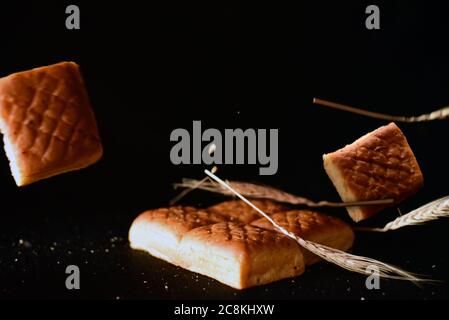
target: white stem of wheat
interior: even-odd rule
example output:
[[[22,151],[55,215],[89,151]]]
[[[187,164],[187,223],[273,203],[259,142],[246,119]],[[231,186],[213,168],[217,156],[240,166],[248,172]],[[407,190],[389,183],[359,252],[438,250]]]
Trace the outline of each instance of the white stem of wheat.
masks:
[[[437,120],[443,120],[449,118],[449,106],[440,109],[427,114],[425,114],[418,116],[398,116],[379,113],[366,110],[350,106],[317,98],[313,98],[313,103],[319,105],[335,109],[353,113],[369,117],[388,121],[399,122],[413,123],[414,122],[421,122]]]
[[[294,195],[278,189],[268,186],[245,182],[235,181],[226,181],[228,185],[232,186],[234,190],[249,198],[266,199],[287,203],[294,205],[302,205],[310,207],[341,207],[360,206],[381,205],[392,204],[395,199],[384,199],[363,201],[351,202],[338,202],[322,201],[316,202],[307,198]],[[223,186],[212,181],[188,179],[183,179],[182,183],[176,183],[174,187],[178,187],[190,189],[199,189],[230,196],[234,196],[234,193],[223,187]]]
[[[376,260],[371,258],[355,255],[310,241],[304,239],[287,230],[277,223],[268,215],[261,210],[237,191],[224,181],[208,170],[204,172],[211,178],[227,189],[263,216],[281,233],[295,240],[298,244],[325,260],[350,271],[366,275],[372,275],[370,271],[372,267],[376,267],[379,272],[380,277],[404,280],[408,280],[414,282],[425,281],[416,275],[403,270],[399,268]]]

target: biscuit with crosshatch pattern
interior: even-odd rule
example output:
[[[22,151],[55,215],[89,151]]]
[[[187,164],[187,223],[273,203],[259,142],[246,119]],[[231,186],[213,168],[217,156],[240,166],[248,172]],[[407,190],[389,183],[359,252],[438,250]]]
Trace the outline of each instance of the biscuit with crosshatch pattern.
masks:
[[[103,151],[94,114],[91,108],[84,82],[78,64],[71,62],[62,62],[53,65],[37,68],[27,71],[15,73],[0,79],[0,129],[3,135],[5,151],[10,162],[11,171],[17,185],[21,186],[62,173],[87,167],[100,159]]]

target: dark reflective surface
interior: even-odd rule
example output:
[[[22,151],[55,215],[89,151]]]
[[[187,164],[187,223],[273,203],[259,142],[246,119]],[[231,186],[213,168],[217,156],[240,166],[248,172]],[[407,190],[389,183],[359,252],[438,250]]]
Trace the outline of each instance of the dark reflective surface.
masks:
[[[392,1],[381,6],[381,31],[369,32],[364,26],[366,4],[327,4],[315,1],[295,8],[165,7],[142,7],[139,2],[108,6],[80,1],[82,21],[78,32],[64,30],[65,3],[1,5],[0,16],[1,52],[0,75],[65,60],[75,60],[81,65],[104,142],[105,154],[101,162],[84,170],[55,177],[20,189],[15,186],[4,154],[0,153],[0,187],[2,198],[0,232],[0,297],[5,298],[129,298],[324,299],[328,298],[369,299],[411,298],[416,299],[448,298],[448,284],[417,286],[399,281],[382,281],[380,290],[367,291],[362,277],[324,263],[312,267],[301,277],[239,292],[206,278],[180,269],[128,248],[127,232],[133,218],[143,210],[166,205],[175,194],[170,185],[183,177],[202,178],[202,166],[174,166],[169,162],[170,132],[177,127],[191,128],[193,120],[202,120],[203,127],[228,128],[279,128],[279,170],[277,175],[260,177],[256,166],[222,166],[219,172],[223,178],[264,182],[313,199],[339,200],[322,167],[321,154],[341,147],[385,122],[321,108],[310,103],[314,96],[388,113],[410,115],[425,113],[449,104],[449,69],[447,41],[449,6],[443,1],[432,4]],[[441,220],[421,227],[412,227],[388,234],[358,234],[354,251],[441,280],[449,281],[448,221]],[[425,187],[414,197],[399,206],[405,212],[448,193],[449,125],[448,121],[402,126],[425,174]],[[65,267],[70,264],[79,265],[81,272],[81,291],[73,292],[65,289]],[[222,199],[209,194],[197,192],[183,202],[204,206]],[[362,225],[379,226],[397,216],[397,209],[389,209]],[[327,210],[331,213],[348,219],[344,210]]]

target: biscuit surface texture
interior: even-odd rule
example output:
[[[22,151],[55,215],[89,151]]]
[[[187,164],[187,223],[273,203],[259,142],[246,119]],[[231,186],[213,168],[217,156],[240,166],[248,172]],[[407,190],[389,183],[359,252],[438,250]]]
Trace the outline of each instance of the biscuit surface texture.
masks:
[[[72,62],[64,62],[13,74],[0,79],[0,129],[3,134],[5,150],[9,159],[12,173],[17,185],[22,186],[61,173],[83,168],[97,161],[102,155],[102,147],[95,119],[78,65]]]
[[[353,230],[350,226],[340,219],[308,210],[291,210],[272,214],[271,218],[279,225],[298,236],[304,239],[328,246],[339,250],[346,251],[352,247],[355,238]],[[306,266],[320,261],[320,258],[309,251],[300,247],[303,253]],[[265,218],[261,218],[252,222],[251,224],[258,227],[269,230],[275,230],[274,226]]]
[[[394,198],[396,204],[417,192],[423,184],[423,176],[417,161],[403,133],[393,122],[367,134],[351,144],[337,151],[323,156],[325,170],[336,188],[343,202],[386,199]],[[357,222],[367,218],[382,210],[386,206],[367,206],[363,207],[347,207],[348,211],[353,220]]]

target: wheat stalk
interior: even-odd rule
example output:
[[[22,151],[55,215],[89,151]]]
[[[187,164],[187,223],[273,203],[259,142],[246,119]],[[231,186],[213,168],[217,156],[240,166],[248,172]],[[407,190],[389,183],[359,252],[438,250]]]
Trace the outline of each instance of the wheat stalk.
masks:
[[[369,270],[375,266],[379,272],[380,277],[393,279],[408,280],[416,283],[420,281],[429,281],[420,278],[416,275],[403,270],[399,268],[376,260],[371,258],[350,254],[343,251],[328,247],[311,241],[305,240],[291,232],[290,232],[277,223],[268,215],[261,210],[237,191],[231,186],[209,171],[205,169],[205,173],[229,191],[238,197],[268,220],[279,232],[295,240],[299,245],[325,260],[350,271],[366,275],[373,275]]]
[[[206,177],[199,181],[197,181],[188,188],[187,188],[181,192],[169,201],[169,205],[172,206],[174,205],[187,195],[189,193],[200,187],[200,186],[208,180],[210,180],[207,176]],[[208,154],[211,155],[215,153],[216,149],[216,145],[213,143],[209,146],[208,150]],[[214,173],[218,170],[218,166],[214,166],[211,170],[212,173]]]
[[[320,105],[353,113],[373,118],[390,121],[397,122],[403,122],[410,123],[449,119],[449,106],[429,113],[418,116],[413,116],[409,117],[405,116],[398,116],[390,115],[374,112],[337,103],[317,98],[314,98],[313,101],[314,104]]]
[[[390,204],[394,203],[394,199],[385,199],[365,201],[349,202],[336,202],[322,201],[316,202],[306,198],[297,196],[269,186],[237,181],[225,181],[236,190],[243,195],[250,198],[263,199],[268,199],[280,202],[288,203],[294,205],[304,205],[310,207],[343,207],[358,206],[381,205]],[[173,185],[176,187],[180,187],[190,189],[199,189],[231,196],[234,194],[219,184],[217,184],[212,181],[188,179],[183,179],[182,183],[177,183]]]
[[[382,228],[358,228],[355,230],[362,231],[385,232],[398,229],[406,226],[417,225],[421,224],[441,218],[445,217],[449,217],[449,196],[445,196],[445,197],[438,199],[420,207],[408,213],[403,215],[388,223]]]

